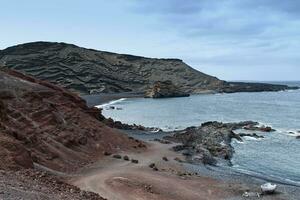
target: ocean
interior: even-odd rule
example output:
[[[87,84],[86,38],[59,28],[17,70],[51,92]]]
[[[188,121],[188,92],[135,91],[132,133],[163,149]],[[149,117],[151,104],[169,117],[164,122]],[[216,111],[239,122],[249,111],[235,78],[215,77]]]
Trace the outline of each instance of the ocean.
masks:
[[[128,124],[140,124],[149,127],[158,127],[166,131],[183,129],[190,126],[199,126],[201,123],[209,121],[236,122],[247,120],[256,121],[265,125],[271,126],[277,131],[270,133],[257,133],[266,137],[262,139],[257,139],[245,137],[243,142],[238,142],[234,140],[232,144],[235,149],[235,153],[232,160],[232,169],[239,172],[297,185],[300,185],[300,139],[296,139],[296,135],[300,135],[300,90],[289,90],[291,91],[273,92],[249,93],[217,94],[211,94],[193,95],[189,97],[181,98],[155,99],[135,98],[117,100],[103,106],[103,115]],[[294,85],[300,86],[300,82],[277,82],[275,83]],[[107,109],[112,105],[121,109]]]

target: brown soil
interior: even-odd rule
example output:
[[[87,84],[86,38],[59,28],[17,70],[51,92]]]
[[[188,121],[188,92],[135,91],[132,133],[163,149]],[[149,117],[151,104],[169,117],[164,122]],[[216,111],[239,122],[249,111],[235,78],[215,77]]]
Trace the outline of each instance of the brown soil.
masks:
[[[90,192],[82,191],[78,188],[74,186],[67,184],[61,180],[61,177],[56,177],[43,172],[40,172],[32,170],[8,171],[0,170],[0,199],[6,200],[27,199],[51,200],[53,199],[76,200],[80,200],[84,199],[89,200],[105,200],[97,194]]]
[[[128,137],[108,127],[98,120],[102,117],[101,111],[95,108],[88,108],[83,100],[76,95],[54,85],[28,77],[14,71],[0,71],[0,111],[1,115],[0,124],[0,137],[1,159],[10,161],[0,164],[0,169],[32,168],[34,162],[49,168],[60,171],[72,171],[94,160],[99,158],[103,151],[109,151],[113,152],[122,149],[128,149],[139,146],[140,142],[128,139]]]
[[[122,160],[118,160],[111,157],[106,158],[100,162],[96,163],[82,171],[80,176],[75,177],[69,182],[85,190],[95,192],[106,198],[113,200],[136,200],[140,199],[151,200],[189,200],[224,199],[241,195],[243,188],[240,186],[236,186],[218,181],[211,178],[202,177],[184,170],[181,164],[173,159],[178,158],[184,159],[180,155],[170,150],[171,145],[156,143],[152,143],[147,151],[136,153],[123,152],[122,155],[127,155],[131,158],[139,160],[139,164],[134,164]],[[153,162],[159,171],[156,171],[148,166]],[[167,157],[168,161],[163,160],[162,157]]]

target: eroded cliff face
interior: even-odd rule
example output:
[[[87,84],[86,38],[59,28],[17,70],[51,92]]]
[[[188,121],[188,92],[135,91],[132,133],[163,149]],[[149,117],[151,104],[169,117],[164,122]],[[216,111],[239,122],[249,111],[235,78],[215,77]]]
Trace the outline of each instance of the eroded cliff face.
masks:
[[[192,68],[179,59],[158,59],[112,53],[82,48],[74,45],[62,43],[36,42],[10,47],[0,52],[0,64],[33,76],[39,79],[52,82],[82,94],[87,94],[105,92],[111,93],[122,92],[137,92],[144,93],[147,88],[157,81],[166,81],[170,80],[179,88],[188,93],[197,93],[206,90],[218,90],[224,82],[213,77],[200,72]]]
[[[130,139],[126,136],[117,131],[110,128],[100,121],[103,117],[100,110],[93,108],[88,108],[84,100],[72,93],[52,84],[29,77],[15,71],[9,70],[0,70],[0,159],[5,162],[0,162],[0,169],[11,169],[16,170],[24,168],[31,168],[36,165],[60,171],[72,171],[100,157],[104,151],[112,152],[122,149],[138,148],[139,142]]]

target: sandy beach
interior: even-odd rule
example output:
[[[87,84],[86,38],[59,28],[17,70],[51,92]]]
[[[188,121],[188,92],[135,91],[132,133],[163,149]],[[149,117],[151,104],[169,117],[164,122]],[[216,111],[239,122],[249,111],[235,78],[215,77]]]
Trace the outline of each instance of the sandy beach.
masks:
[[[175,200],[179,199],[192,200],[208,200],[226,199],[230,200],[239,199],[245,199],[241,196],[245,191],[260,192],[258,184],[264,181],[260,180],[248,180],[243,183],[243,178],[238,180],[233,177],[233,180],[218,178],[214,177],[213,173],[209,176],[196,173],[187,170],[182,163],[173,159],[185,160],[183,156],[169,149],[175,144],[162,144],[158,142],[148,142],[148,147],[146,151],[126,152],[118,153],[123,156],[127,155],[130,158],[138,160],[138,164],[109,156],[83,169],[75,176],[70,179],[70,183],[84,190],[91,191],[99,194],[105,198],[112,200],[126,200],[130,199],[135,200],[143,199],[156,200]],[[287,186],[280,186],[277,194],[262,197],[250,198],[251,199],[297,199],[297,187],[292,189]],[[149,167],[150,163],[155,163],[157,171]],[[286,192],[294,189],[294,193]],[[166,157],[168,161],[163,160],[162,157]]]
[[[85,99],[87,103],[88,106],[91,107],[107,103],[111,101],[123,98],[137,98],[142,97],[145,95],[142,93],[135,93],[129,92],[126,92],[122,93],[104,93],[92,95],[82,95],[81,98]]]

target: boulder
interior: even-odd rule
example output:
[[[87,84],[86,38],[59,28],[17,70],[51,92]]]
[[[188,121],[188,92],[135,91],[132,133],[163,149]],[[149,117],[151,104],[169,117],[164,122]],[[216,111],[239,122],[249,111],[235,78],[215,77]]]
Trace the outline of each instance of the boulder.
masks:
[[[122,157],[123,156],[116,154],[112,156],[114,157],[112,158],[121,159]]]
[[[108,156],[112,155],[111,154],[110,152],[105,151],[104,150],[103,155]]]
[[[161,98],[178,97],[188,97],[189,95],[189,94],[183,91],[178,87],[173,84],[172,81],[156,81],[151,88],[146,91],[145,96],[147,98]]]
[[[266,183],[262,185],[261,186],[261,190],[263,194],[273,194],[275,191],[277,187],[277,185],[275,184],[270,183]]]
[[[176,157],[173,159],[178,162],[183,162],[180,158]]]
[[[131,159],[131,162],[137,164],[138,164],[139,161],[135,159]]]
[[[128,156],[126,155],[124,157],[123,155],[123,159],[126,161],[129,161],[130,160]]]
[[[155,163],[151,163],[149,166],[150,168],[154,168],[155,167]]]
[[[162,157],[162,160],[167,161],[168,161],[168,158],[166,157]]]

